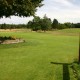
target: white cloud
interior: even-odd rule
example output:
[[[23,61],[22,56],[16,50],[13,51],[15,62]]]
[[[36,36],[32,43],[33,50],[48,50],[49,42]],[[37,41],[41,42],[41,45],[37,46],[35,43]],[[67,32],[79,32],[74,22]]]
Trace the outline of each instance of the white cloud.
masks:
[[[0,23],[1,23],[14,24],[26,24],[28,21],[33,19],[33,17],[26,17],[28,18],[24,17],[12,16],[9,18],[5,18],[4,16],[1,20],[0,18]]]
[[[53,0],[53,1],[66,6],[72,6],[72,4],[68,1],[70,0]]]
[[[46,3],[42,8],[41,7],[37,13],[38,16],[44,16],[44,14],[45,14],[52,19],[56,18],[61,22],[65,22],[65,21],[69,22],[67,21],[74,22],[80,22],[80,7],[78,6],[77,6],[71,2],[73,0],[48,0],[50,1],[46,0],[43,2]],[[47,3],[48,3],[48,4],[47,5]],[[76,20],[75,21],[75,19],[76,19]]]
[[[43,3],[45,5],[40,8],[38,8],[38,12],[37,10],[36,15],[41,16],[39,17],[43,17],[46,13],[47,16],[53,20],[55,18],[59,20],[59,22],[66,22],[64,21],[69,22],[69,21],[72,22],[80,22],[80,8],[79,4],[80,0],[44,0]],[[4,19],[0,19],[0,23],[5,23],[3,22],[8,23],[13,23],[17,24],[24,23],[28,23],[26,22],[32,19],[31,17],[29,18],[25,18],[15,17],[11,17],[11,19],[7,18],[8,19],[2,18]]]

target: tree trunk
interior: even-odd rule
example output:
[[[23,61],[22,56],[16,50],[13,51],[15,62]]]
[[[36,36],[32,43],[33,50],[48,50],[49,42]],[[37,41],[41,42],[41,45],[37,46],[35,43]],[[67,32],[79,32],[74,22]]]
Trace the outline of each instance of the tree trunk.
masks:
[[[80,62],[80,32],[79,34],[79,64]]]

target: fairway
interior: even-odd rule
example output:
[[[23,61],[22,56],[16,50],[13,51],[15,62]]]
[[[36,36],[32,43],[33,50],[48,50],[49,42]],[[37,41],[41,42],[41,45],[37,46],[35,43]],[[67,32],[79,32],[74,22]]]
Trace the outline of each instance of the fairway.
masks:
[[[75,77],[71,68],[68,64],[74,62],[78,57],[79,39],[78,33],[80,32],[80,29],[72,29],[70,30],[66,29],[64,30],[55,31],[47,32],[37,32],[23,31],[16,32],[14,31],[12,32],[8,31],[6,32],[2,31],[0,32],[0,36],[14,36],[16,37],[25,39],[26,42],[22,43],[14,44],[6,44],[4,45],[0,44],[0,80],[78,80]]]

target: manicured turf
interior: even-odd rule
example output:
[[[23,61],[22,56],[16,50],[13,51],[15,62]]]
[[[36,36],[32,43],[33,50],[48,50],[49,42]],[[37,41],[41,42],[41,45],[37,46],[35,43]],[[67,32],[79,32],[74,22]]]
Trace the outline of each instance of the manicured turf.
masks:
[[[69,67],[71,66],[66,63],[71,63],[76,59],[78,58],[78,51],[79,39],[78,35],[74,35],[73,36],[69,34],[70,35],[60,35],[62,34],[55,35],[54,32],[44,33],[33,32],[29,32],[23,31],[25,32],[0,32],[0,35],[3,36],[14,36],[22,38],[26,40],[26,42],[24,43],[15,44],[11,44],[1,45],[0,43],[0,80],[78,80],[74,77],[72,69]],[[75,29],[73,29],[74,31],[73,30],[74,34],[75,34]],[[56,34],[58,32],[57,30]],[[80,31],[80,28],[79,31],[77,33]],[[61,32],[60,30],[59,32]],[[63,30],[62,31],[63,33]],[[65,76],[66,75],[68,76]]]

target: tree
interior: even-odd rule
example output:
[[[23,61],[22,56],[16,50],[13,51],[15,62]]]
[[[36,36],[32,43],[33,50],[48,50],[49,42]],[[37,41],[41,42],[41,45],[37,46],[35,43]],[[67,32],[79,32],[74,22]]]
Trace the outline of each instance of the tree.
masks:
[[[73,28],[73,24],[69,22],[63,24],[67,27],[65,28]]]
[[[74,25],[75,28],[80,28],[80,23],[77,23],[75,24]]]
[[[42,20],[40,17],[36,16],[35,16],[33,20],[28,22],[27,27],[32,29],[34,31],[43,30],[44,31],[52,29],[51,28],[51,19],[46,16],[44,16]]]
[[[41,18],[41,20],[40,25],[41,23],[41,28],[43,31],[50,30],[51,29],[51,25],[52,23],[50,18],[48,18],[45,14],[42,20]]]
[[[32,25],[32,21],[29,21],[27,24],[27,28],[29,28],[30,29]]]
[[[65,29],[67,27],[63,24],[59,23],[58,25],[58,29]]]
[[[41,29],[40,22],[41,18],[40,20],[40,17],[36,16],[35,15],[33,20],[28,22],[27,27],[32,29],[33,31],[37,31]]]
[[[1,25],[1,29],[6,29],[6,25],[7,26],[5,23]]]
[[[40,19],[41,20],[39,16],[34,16],[34,20],[33,18],[31,27],[33,31],[37,31],[41,29],[40,23]]]
[[[52,24],[52,28],[55,29],[59,28],[58,27],[58,20],[56,19],[54,19]]]
[[[34,16],[33,22],[39,22],[40,21],[40,17],[38,16]]]
[[[41,7],[43,5],[42,2],[44,0],[0,0],[0,17],[6,16],[7,17],[12,16],[10,15],[21,16],[27,16],[25,17],[30,16],[34,16],[37,9],[37,7]]]

